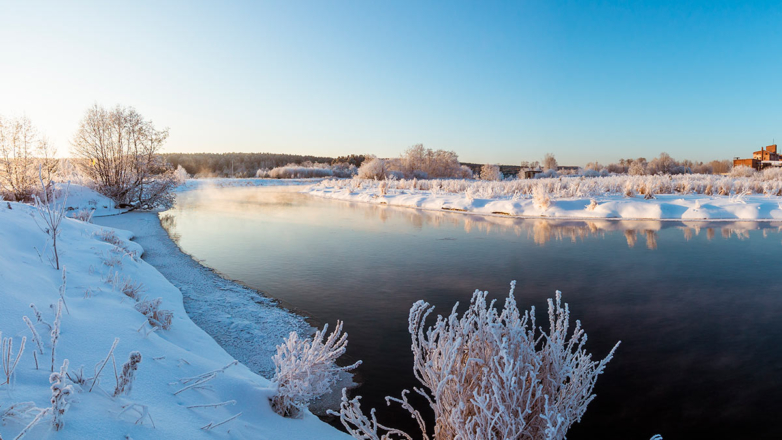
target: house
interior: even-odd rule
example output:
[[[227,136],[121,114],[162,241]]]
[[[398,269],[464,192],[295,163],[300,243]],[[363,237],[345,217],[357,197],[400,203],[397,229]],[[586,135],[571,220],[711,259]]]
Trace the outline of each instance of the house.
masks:
[[[753,157],[746,159],[735,158],[733,162],[733,167],[741,166],[745,166],[760,170],[770,167],[778,167],[782,166],[782,162],[778,153],[776,144],[772,144],[758,151],[753,152]]]

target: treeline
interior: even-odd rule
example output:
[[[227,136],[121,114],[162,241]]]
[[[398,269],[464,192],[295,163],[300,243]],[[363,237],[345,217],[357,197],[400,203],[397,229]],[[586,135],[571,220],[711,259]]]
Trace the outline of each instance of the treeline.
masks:
[[[255,177],[259,170],[269,170],[291,164],[301,164],[306,162],[331,164],[336,161],[333,157],[271,153],[168,153],[161,156],[175,169],[180,165],[191,175],[195,177]]]

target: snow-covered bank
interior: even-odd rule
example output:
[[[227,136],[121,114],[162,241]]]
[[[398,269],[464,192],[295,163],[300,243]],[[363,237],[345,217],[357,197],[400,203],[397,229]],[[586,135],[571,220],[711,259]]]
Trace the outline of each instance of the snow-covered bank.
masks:
[[[66,218],[59,238],[60,258],[67,275],[60,335],[54,351],[54,369],[58,370],[66,358],[72,375],[83,365],[85,379],[95,376],[95,365],[105,359],[116,337],[119,342],[114,352],[119,372],[131,352],[138,351],[142,355],[130,394],[112,397],[115,386],[114,366],[109,365],[103,370],[98,383],[90,393],[90,379],[83,385],[75,384],[71,407],[63,414],[64,428],[53,432],[51,416],[47,415],[25,438],[79,439],[90,438],[221,438],[262,438],[335,439],[349,437],[308,414],[302,419],[285,419],[272,412],[267,399],[273,393],[270,382],[241,364],[231,366],[211,380],[205,388],[188,389],[175,394],[187,385],[180,380],[220,369],[235,359],[187,316],[180,291],[152,266],[139,258],[144,249],[130,240],[132,233],[120,230],[114,231],[115,239],[100,232],[108,229]],[[34,208],[21,203],[0,203],[0,329],[4,338],[13,337],[14,358],[24,336],[27,344],[9,384],[0,385],[0,437],[13,440],[38,413],[34,409],[15,416],[7,412],[14,404],[28,402],[38,408],[51,407],[50,371],[52,367],[52,343],[48,326],[37,322],[30,304],[35,304],[44,320],[52,325],[63,273],[52,268],[45,257],[41,258],[47,237],[34,222]],[[146,317],[134,308],[134,301],[120,291],[125,281],[144,285],[140,297],[161,298],[161,308],[173,311],[173,322],[170,329],[151,332]],[[213,311],[215,320],[226,324],[233,314],[234,331],[226,337],[238,340],[258,337],[258,333],[244,322],[246,318],[224,296]],[[267,341],[297,322],[284,321],[290,315],[269,305],[269,319],[276,320],[275,310],[285,323],[270,327]],[[114,217],[136,227],[143,224],[144,214],[125,216]],[[23,316],[29,317],[42,342],[40,350]],[[239,417],[210,431],[201,429],[211,422],[218,423],[241,413]],[[236,402],[218,407],[187,407],[231,401]],[[153,251],[161,259],[168,250],[159,248]],[[221,287],[207,280],[202,289]],[[232,292],[231,297],[242,297],[246,292]],[[32,351],[37,351],[38,370]],[[0,382],[5,383],[5,375],[0,373]],[[230,340],[225,346],[233,351]]]
[[[121,215],[94,219],[94,223],[114,228],[133,231],[133,240],[144,248],[143,260],[153,266],[182,293],[185,309],[192,320],[212,337],[231,355],[253,370],[266,377],[274,375],[274,366],[270,358],[276,351],[276,347],[292,330],[309,336],[311,328],[302,317],[280,308],[270,299],[251,289],[225,279],[181,251],[161,225],[157,212],[132,212]]]
[[[711,196],[700,194],[657,194],[651,200],[639,195],[626,196],[618,195],[598,195],[590,197],[575,197],[555,198],[545,194],[536,194],[530,197],[513,197],[499,196],[492,198],[484,198],[468,193],[450,193],[434,190],[404,189],[391,189],[382,182],[363,181],[354,187],[341,181],[329,180],[303,191],[313,196],[349,201],[441,211],[453,211],[487,215],[499,215],[536,218],[585,219],[702,221],[726,220],[765,221],[782,219],[782,197],[753,195]]]

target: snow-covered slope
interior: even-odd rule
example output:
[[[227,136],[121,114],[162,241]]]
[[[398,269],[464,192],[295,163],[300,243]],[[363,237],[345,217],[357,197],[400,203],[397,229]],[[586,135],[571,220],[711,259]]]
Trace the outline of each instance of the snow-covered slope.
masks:
[[[55,371],[68,359],[72,373],[83,365],[85,377],[93,377],[96,365],[105,358],[115,338],[120,338],[115,353],[117,370],[121,370],[131,351],[139,351],[142,357],[130,395],[112,396],[116,382],[113,364],[109,362],[92,392],[88,392],[90,381],[84,386],[74,385],[73,402],[64,416],[64,428],[56,433],[52,428],[51,416],[47,415],[25,438],[74,439],[101,438],[168,439],[223,438],[269,439],[343,439],[349,437],[308,414],[302,419],[285,419],[272,412],[268,403],[271,383],[240,364],[229,367],[200,389],[189,389],[177,394],[185,385],[179,380],[219,369],[233,362],[233,358],[187,317],[183,306],[181,293],[151,266],[140,259],[142,248],[130,240],[131,232],[116,230],[117,246],[101,239],[101,227],[66,218],[59,241],[60,259],[67,275],[65,299],[69,313],[63,310],[60,335],[55,352]],[[26,347],[10,383],[0,385],[0,417],[15,403],[32,402],[39,408],[50,407],[51,338],[49,328],[43,324],[34,324],[43,341],[43,354],[38,353],[39,369],[35,367],[33,351],[37,349],[23,316],[36,320],[30,305],[34,303],[49,324],[54,321],[54,305],[58,303],[62,272],[54,269],[47,260],[46,235],[34,222],[34,208],[23,204],[2,202],[0,206],[0,329],[3,337],[13,337],[14,357],[23,337],[27,338]],[[174,319],[170,329],[149,333],[147,318],[134,308],[134,300],[120,293],[118,285],[106,281],[112,276],[116,279],[144,283],[141,297],[162,298],[162,308],[173,311]],[[22,416],[5,418],[0,426],[0,436],[6,440],[15,438],[33,418],[35,411]],[[240,417],[210,431],[199,429],[212,422],[218,423],[240,413]],[[227,401],[236,403],[218,407],[187,408],[193,405],[203,405]],[[139,419],[138,413],[145,406],[154,423],[148,418]],[[130,411],[121,412],[129,405],[135,405]],[[0,370],[0,382],[5,382],[5,376]]]

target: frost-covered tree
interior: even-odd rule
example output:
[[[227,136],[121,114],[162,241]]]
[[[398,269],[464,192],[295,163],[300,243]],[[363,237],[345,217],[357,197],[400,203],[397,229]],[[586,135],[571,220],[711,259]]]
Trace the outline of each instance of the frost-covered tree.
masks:
[[[271,399],[274,411],[281,415],[295,417],[313,400],[329,392],[338,379],[341,372],[353,370],[360,365],[360,361],[345,367],[338,366],[335,361],[346,351],[348,333],[342,333],[343,323],[339,320],[334,331],[326,337],[328,325],[316,332],[312,339],[301,339],[296,332],[291,332],[285,342],[277,347],[277,352],[272,358],[275,365],[275,374],[273,381],[277,389],[275,396]]]
[[[557,171],[558,167],[558,165],[557,161],[555,157],[552,153],[546,153],[543,159],[542,165],[544,170],[550,170]]]
[[[448,317],[438,316],[433,326],[426,328],[425,321],[435,308],[422,301],[415,303],[410,312],[409,323],[414,359],[414,374],[423,387],[414,391],[426,398],[435,416],[433,440],[470,439],[564,439],[569,428],[583,416],[589,403],[596,397],[592,392],[597,379],[613,356],[616,345],[602,361],[594,361],[584,347],[586,335],[579,321],[571,328],[569,307],[561,301],[560,291],[548,304],[549,331],[545,331],[536,324],[534,307],[522,313],[517,307],[513,293],[515,286],[513,281],[509,297],[500,311],[493,302],[487,302],[487,292],[476,291],[466,312],[459,318],[455,306]],[[358,397],[349,401],[344,391],[339,415],[343,424],[354,438],[373,440],[399,438],[412,439],[412,435],[378,424],[373,409],[368,418],[361,410]],[[400,399],[387,397],[387,401],[399,403],[418,422],[422,438],[430,439],[423,415],[408,402],[405,390]]]
[[[494,181],[500,181],[503,177],[500,171],[499,165],[487,164],[482,166],[480,176],[481,180]]]
[[[146,119],[132,107],[117,106],[111,110],[95,104],[86,112],[72,141],[72,153],[80,159],[77,163],[85,174],[95,182],[98,191],[119,203],[136,208],[168,207],[174,203],[171,192],[177,183],[176,175],[159,154],[168,136],[168,129],[157,130],[152,122]]]
[[[35,192],[40,170],[40,175],[48,186],[57,168],[58,162],[54,157],[56,151],[48,141],[33,125],[29,118],[24,117],[16,118],[5,118],[0,115],[0,193],[6,200],[29,201]]]
[[[640,160],[636,160],[629,166],[628,173],[630,175],[638,176],[646,174],[646,163]]]

